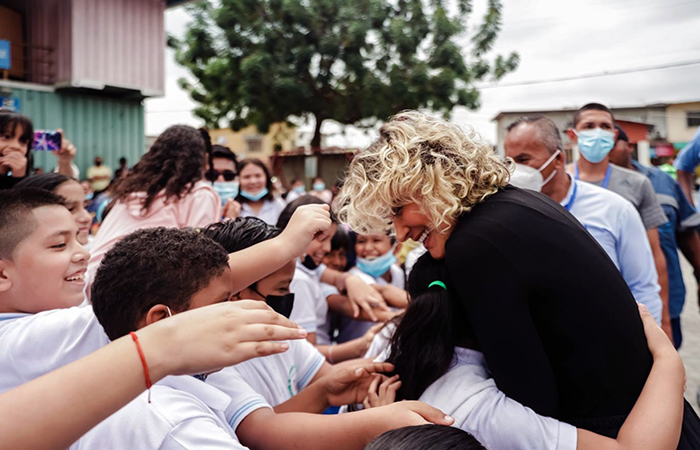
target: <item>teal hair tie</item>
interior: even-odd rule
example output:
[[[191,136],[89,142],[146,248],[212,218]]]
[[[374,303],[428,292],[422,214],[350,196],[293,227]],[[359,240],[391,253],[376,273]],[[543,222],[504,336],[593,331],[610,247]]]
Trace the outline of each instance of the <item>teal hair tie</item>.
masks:
[[[444,283],[441,281],[434,281],[429,284],[428,288],[430,288],[434,286],[439,286],[443,288],[445,290],[447,290],[445,283]]]

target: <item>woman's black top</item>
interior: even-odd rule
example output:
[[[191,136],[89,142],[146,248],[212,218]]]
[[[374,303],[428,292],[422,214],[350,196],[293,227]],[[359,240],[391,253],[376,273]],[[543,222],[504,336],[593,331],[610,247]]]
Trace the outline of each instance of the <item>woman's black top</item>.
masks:
[[[465,308],[471,327],[497,385],[504,393],[542,415],[551,416],[584,428],[602,430],[596,424],[598,419],[613,418],[613,435],[634,405],[650,372],[652,361],[635,301],[622,276],[604,251],[577,220],[558,204],[541,194],[508,186],[485,200],[460,218],[446,244],[446,263],[452,288]],[[585,426],[593,418],[592,427]]]

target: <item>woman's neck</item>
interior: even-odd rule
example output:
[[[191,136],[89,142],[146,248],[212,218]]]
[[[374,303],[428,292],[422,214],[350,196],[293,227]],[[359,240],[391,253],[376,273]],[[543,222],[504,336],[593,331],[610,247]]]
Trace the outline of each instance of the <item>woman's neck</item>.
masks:
[[[248,204],[252,211],[256,214],[258,214],[261,210],[264,204],[264,200],[259,200],[257,201],[249,201]]]

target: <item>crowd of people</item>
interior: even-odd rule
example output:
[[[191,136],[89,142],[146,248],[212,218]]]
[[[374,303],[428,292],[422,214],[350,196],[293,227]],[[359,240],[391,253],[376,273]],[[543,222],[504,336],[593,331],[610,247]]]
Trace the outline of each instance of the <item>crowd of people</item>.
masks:
[[[508,126],[503,157],[473,131],[413,110],[400,113],[381,126],[377,140],[353,157],[339,192],[329,190],[322,178],[291,180],[283,193],[264,160],[239,158],[230,148],[212,144],[206,130],[177,124],[166,129],[132,168],[123,157],[115,173],[97,156],[83,181],[73,161],[80,149],[63,136],[54,171],[36,174],[32,162],[33,125],[30,118],[0,109],[0,340],[6,351],[0,355],[0,436],[6,448],[311,449],[700,449],[700,420],[684,397],[685,371],[677,350],[682,344],[681,312],[686,294],[680,270],[679,249],[700,275],[700,221],[685,174],[700,162],[700,138],[679,156],[679,183],[659,169],[634,162],[631,143],[607,106],[591,103],[576,111],[567,134],[581,157],[568,163],[559,129],[547,117],[523,117]]]

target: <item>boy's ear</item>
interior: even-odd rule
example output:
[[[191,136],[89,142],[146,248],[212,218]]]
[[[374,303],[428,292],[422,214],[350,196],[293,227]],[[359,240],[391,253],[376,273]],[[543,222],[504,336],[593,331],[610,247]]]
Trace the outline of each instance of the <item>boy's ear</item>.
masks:
[[[157,304],[150,309],[147,313],[145,317],[145,321],[144,326],[149,325],[170,316],[169,309],[167,305]]]
[[[12,277],[10,271],[12,263],[9,261],[4,259],[0,259],[0,293],[7,292],[12,286]]]

